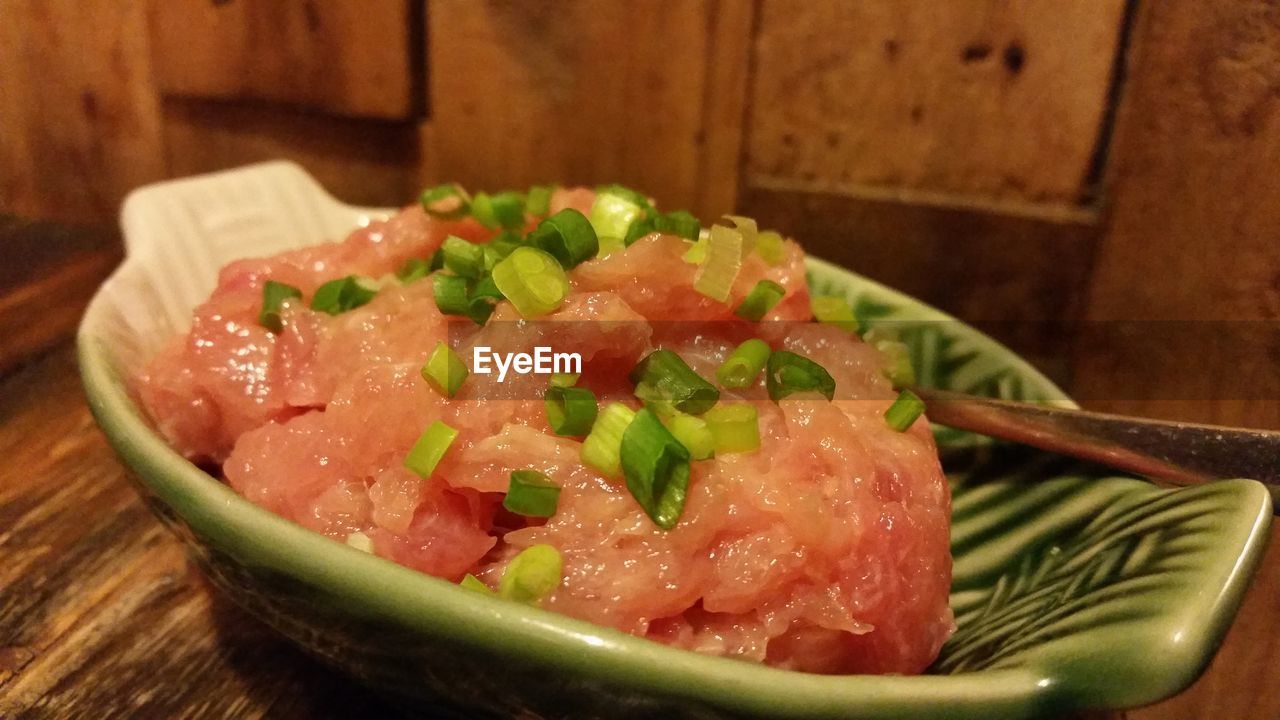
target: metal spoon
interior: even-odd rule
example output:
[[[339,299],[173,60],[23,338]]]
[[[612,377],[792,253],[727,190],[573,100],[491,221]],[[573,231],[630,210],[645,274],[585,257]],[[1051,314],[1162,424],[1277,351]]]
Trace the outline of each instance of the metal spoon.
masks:
[[[933,422],[1092,461],[1175,485],[1191,485],[1224,478],[1250,478],[1267,484],[1280,515],[1280,432],[1156,420],[1062,408],[1046,405],[992,399],[914,386],[912,390],[925,402],[928,418]]]

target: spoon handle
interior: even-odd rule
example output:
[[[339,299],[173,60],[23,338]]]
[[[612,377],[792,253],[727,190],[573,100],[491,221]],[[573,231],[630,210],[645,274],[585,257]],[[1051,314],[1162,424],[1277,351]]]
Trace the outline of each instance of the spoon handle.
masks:
[[[924,401],[930,421],[1093,461],[1176,485],[1197,484],[1220,478],[1250,478],[1266,483],[1274,498],[1280,497],[1280,432],[1154,420],[1055,407],[1051,405],[998,400],[926,388],[911,388]]]

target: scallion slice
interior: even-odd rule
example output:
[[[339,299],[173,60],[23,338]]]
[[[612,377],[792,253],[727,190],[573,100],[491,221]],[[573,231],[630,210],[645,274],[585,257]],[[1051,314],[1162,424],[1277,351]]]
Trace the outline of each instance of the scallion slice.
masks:
[[[675,211],[670,213],[659,215],[654,219],[654,229],[665,234],[675,235],[691,241],[697,241],[701,230],[700,221],[688,211]]]
[[[507,191],[491,195],[481,192],[476,193],[471,202],[471,212],[473,217],[487,228],[494,229],[501,227],[511,230],[524,228],[524,198],[519,192]]]
[[[811,308],[815,317],[819,322],[836,326],[844,330],[856,333],[859,328],[859,324],[847,301],[843,297],[833,296],[816,296],[811,299]]]
[[[675,526],[683,512],[690,473],[690,452],[672,435],[651,410],[646,408],[640,410],[623,435],[620,451],[621,464],[628,490],[658,527],[668,531]]]
[[[404,460],[405,467],[424,479],[429,478],[444,455],[458,435],[458,431],[441,421],[436,420],[422,433]]]
[[[491,271],[493,266],[509,255],[513,251],[522,244],[519,237],[510,231],[505,231],[487,244],[481,246],[483,251],[483,266],[485,271]]]
[[[477,577],[471,574],[466,574],[459,584],[462,588],[490,596],[496,596],[496,593]]]
[[[473,279],[478,278],[484,270],[484,246],[472,243],[462,238],[455,236],[448,236],[442,246],[444,267],[462,277]]]
[[[505,599],[532,604],[537,604],[556,589],[562,581],[562,559],[558,550],[551,545],[539,544],[525,549],[512,559],[505,570],[500,582],[499,596]]]
[[[435,391],[446,398],[453,398],[469,374],[465,365],[455,351],[442,341],[437,344],[429,358],[421,369],[422,376]]]
[[[771,349],[767,343],[762,340],[753,338],[742,343],[731,353],[717,370],[716,376],[721,385],[726,388],[739,389],[752,386],[765,366],[771,353]]]
[[[549,382],[550,386],[557,387],[572,387],[576,385],[580,378],[580,374],[574,373],[556,373],[551,375]]]
[[[611,238],[624,239],[625,244],[630,244],[629,235],[632,225],[644,216],[645,206],[637,203],[622,194],[608,191],[597,192],[597,194],[591,209],[589,221],[598,238]]]
[[[725,219],[729,220],[743,237],[743,255],[744,257],[754,251],[758,240],[758,230],[756,220],[744,216],[726,215]]]
[[[349,275],[343,278],[326,282],[317,289],[312,299],[311,309],[335,315],[363,306],[375,297],[379,289],[378,283],[372,279],[353,275]]]
[[[587,435],[591,430],[598,413],[596,397],[589,388],[563,387],[551,385],[544,394],[544,402],[548,424],[557,435],[574,437]]]
[[[764,279],[758,282],[753,288],[735,311],[738,316],[751,321],[759,321],[780,301],[785,294],[785,289],[779,284],[771,280]]]
[[[835,382],[831,375],[820,365],[801,355],[787,351],[775,351],[769,357],[766,370],[766,385],[769,396],[775,402],[795,393],[817,392],[829,400],[834,397]]]
[[[902,390],[897,398],[887,410],[884,415],[887,424],[893,429],[899,432],[906,432],[925,411],[925,404],[916,394],[909,390]]]
[[[447,315],[468,315],[470,308],[468,293],[468,283],[466,278],[437,271],[432,277],[434,298],[436,304],[441,313]]]
[[[742,232],[719,225],[715,225],[711,228],[706,250],[706,256],[695,275],[693,286],[699,293],[722,302],[727,302],[733,285],[742,267],[744,242]]]
[[[715,439],[707,421],[703,418],[678,412],[662,419],[666,427],[671,433],[688,451],[692,460],[702,460],[715,456]]]
[[[635,418],[636,413],[624,404],[613,401],[601,410],[589,435],[583,441],[580,456],[583,463],[610,477],[616,477],[620,471],[620,447],[625,430]]]
[[[705,262],[709,243],[709,233],[705,236],[701,236],[689,245],[682,256],[682,260],[687,263],[696,265],[700,265]]]
[[[467,314],[477,325],[484,325],[494,310],[496,303],[505,298],[497,286],[491,275],[487,275],[476,283],[469,296]]]
[[[263,286],[263,302],[258,318],[259,324],[276,334],[283,330],[283,322],[281,311],[284,302],[289,299],[301,298],[302,294],[298,288],[284,283],[268,280]]]
[[[533,186],[528,189],[525,198],[525,212],[535,216],[544,216],[548,214],[550,205],[551,197],[554,191],[554,186]]]
[[[366,553],[374,553],[374,544],[371,538],[363,532],[356,531],[348,534],[345,541],[348,546]]]
[[[646,211],[653,211],[653,206],[649,198],[644,194],[622,185],[618,184],[609,184],[596,187],[595,191],[597,195],[604,194],[609,194],[618,196],[631,203],[639,206]]]
[[[639,239],[648,235],[656,231],[655,218],[648,216],[642,216],[633,221],[627,229],[625,235],[622,239],[622,244],[624,247],[629,246]]]
[[[677,409],[688,414],[699,415],[712,407],[719,399],[719,390],[691,369],[679,355],[669,350],[659,349],[650,353],[631,371],[629,378],[635,387],[636,396],[648,402],[669,402]]]
[[[777,266],[782,262],[785,256],[784,238],[780,234],[774,231],[760,231],[757,237],[756,253],[770,266]]]
[[[896,389],[915,384],[916,378],[907,345],[891,337],[883,337],[884,332],[873,328],[864,335],[864,340],[877,349],[885,359],[886,364],[882,371],[885,377],[889,379]]]
[[[535,470],[519,470],[511,473],[508,491],[503,501],[503,506],[511,512],[528,517],[552,517],[555,513],[561,491],[561,487],[544,474]]]
[[[590,221],[581,213],[569,207],[543,220],[528,236],[528,242],[553,256],[565,270],[572,269],[579,264],[596,256],[599,250],[599,240],[597,234]]]
[[[553,255],[533,247],[518,247],[507,257],[494,266],[492,276],[497,288],[524,318],[536,318],[553,312],[559,308],[570,291],[568,278],[563,268]]]
[[[469,212],[470,198],[464,189],[454,183],[448,183],[424,190],[420,196],[420,202],[426,212],[433,217],[444,219],[456,219],[464,216]]]
[[[757,407],[750,403],[719,405],[708,412],[704,417],[714,439],[715,453],[722,454],[748,452],[760,448],[760,437]]]
[[[430,262],[419,258],[411,258],[396,272],[396,276],[399,281],[404,284],[408,284],[425,277],[431,272]]]

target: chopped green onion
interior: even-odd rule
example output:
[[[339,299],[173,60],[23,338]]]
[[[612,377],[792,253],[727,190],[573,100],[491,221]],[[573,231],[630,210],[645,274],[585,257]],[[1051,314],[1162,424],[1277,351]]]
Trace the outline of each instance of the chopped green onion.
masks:
[[[442,314],[449,315],[467,315],[470,309],[468,294],[468,284],[466,278],[439,272],[433,275],[433,290],[435,303]]]
[[[685,252],[682,256],[682,260],[687,263],[696,265],[700,265],[706,260],[709,241],[709,233],[706,237],[700,236],[697,240],[690,244]]]
[[[570,291],[568,278],[563,268],[552,255],[533,247],[519,247],[493,268],[492,277],[497,287],[523,317],[532,318],[548,314],[558,309]]]
[[[757,237],[756,253],[770,266],[778,266],[785,257],[785,248],[783,236],[775,231],[760,231]]]
[[[378,283],[370,279],[353,275],[327,282],[316,290],[311,303],[311,309],[334,315],[357,308],[366,304],[375,297],[379,289]]]
[[[448,236],[442,246],[444,267],[460,276],[473,279],[478,278],[484,270],[484,246],[472,243],[462,238],[455,236]]]
[[[597,195],[604,194],[608,194],[617,196],[648,211],[653,209],[653,205],[648,197],[641,193],[625,186],[619,184],[599,185],[595,190]]]
[[[669,350],[661,349],[650,353],[631,371],[629,378],[635,387],[635,395],[645,401],[658,402],[669,402],[678,410],[695,415],[701,414],[712,407],[719,399],[719,390],[691,369],[679,355]]]
[[[671,433],[689,452],[691,459],[696,460],[707,459],[715,455],[715,440],[707,421],[702,418],[682,413],[678,411],[663,419],[664,424]]]
[[[632,222],[628,228],[624,239],[625,245],[629,246],[637,240],[654,232],[677,236],[692,241],[696,241],[702,228],[697,218],[686,211],[676,211],[671,213],[654,215],[642,217]]]
[[[557,435],[574,437],[587,435],[591,431],[598,412],[596,398],[593,392],[585,388],[563,387],[553,385],[544,393],[544,402],[548,423]]]
[[[494,229],[501,227],[511,230],[521,229],[524,225],[524,199],[520,193],[508,191],[491,195],[478,191],[471,202],[471,215],[486,228]]]
[[[675,526],[683,512],[690,473],[690,452],[672,435],[651,410],[645,408],[636,413],[635,419],[624,432],[620,450],[621,463],[628,490],[658,527],[668,531]]]
[[[496,593],[477,577],[471,574],[466,574],[459,584],[462,588],[483,594],[492,596],[496,596]]]
[[[436,420],[422,434],[411,449],[404,461],[405,467],[424,479],[429,478],[459,433],[444,422]]]
[[[687,211],[675,211],[670,213],[659,215],[654,219],[654,226],[657,231],[666,234],[674,235],[692,241],[697,241],[701,230],[701,225],[698,219]]]
[[[893,429],[899,432],[906,432],[914,423],[925,412],[925,404],[916,394],[909,390],[902,390],[897,398],[887,410],[884,415],[887,424]]]
[[[590,211],[590,223],[598,238],[629,238],[632,225],[644,215],[645,204],[638,204],[624,195],[606,191],[598,192]],[[628,240],[623,244],[631,244]]]
[[[454,397],[469,374],[467,369],[463,362],[456,352],[441,340],[437,345],[421,369],[422,376],[435,391],[441,395],[448,398]]]
[[[551,198],[555,188],[551,186],[531,186],[526,194],[525,201],[525,211],[530,214],[536,216],[543,216],[548,215]]]
[[[756,221],[751,218],[743,216],[727,215],[723,217],[731,222],[743,237],[743,248],[742,253],[744,257],[754,251],[757,244],[758,236],[758,230]]]
[[[345,541],[346,545],[366,553],[374,553],[374,545],[372,539],[363,532],[356,531],[348,534]]]
[[[622,246],[629,246],[639,239],[657,231],[656,227],[655,218],[648,216],[642,216],[633,221],[627,229],[625,235],[622,239]],[[604,240],[602,237],[602,244]]]
[[[396,276],[399,281],[404,284],[408,284],[425,277],[431,272],[430,262],[419,258],[411,258],[396,272]]]
[[[766,364],[771,352],[769,345],[762,340],[753,338],[739,345],[726,359],[717,371],[717,379],[724,388],[740,389],[753,385]]]
[[[601,410],[589,435],[583,441],[580,456],[583,463],[610,477],[617,476],[620,471],[620,449],[624,432],[636,416],[635,412],[622,403],[612,402]]]
[[[915,373],[911,361],[909,348],[892,334],[878,328],[873,328],[864,335],[862,339],[877,349],[885,359],[886,364],[881,373],[892,382],[895,388],[907,387],[916,383]]]
[[[284,283],[268,280],[263,287],[263,302],[258,318],[259,324],[276,334],[283,330],[283,322],[281,314],[282,305],[286,300],[294,298],[301,298],[302,294],[298,288]]]
[[[805,357],[789,351],[776,351],[771,354],[767,363],[766,382],[769,397],[776,402],[794,393],[818,392],[829,400],[834,397],[835,382],[831,375],[820,365]]]
[[[443,263],[444,257],[442,248],[437,248],[430,258],[429,265],[429,270],[432,272],[443,269],[444,265]]]
[[[705,257],[694,278],[694,288],[701,294],[726,303],[733,285],[741,269],[744,252],[744,240],[741,232],[715,224],[711,229]]]
[[[522,244],[519,236],[509,231],[505,231],[486,244],[481,246],[483,251],[483,269],[490,272],[493,266],[506,257],[513,251]]]
[[[469,297],[467,315],[479,325],[484,325],[494,310],[496,302],[505,299],[492,277],[488,275],[479,281],[472,290]]]
[[[719,405],[706,413],[705,420],[714,439],[715,452],[719,454],[748,452],[758,449],[761,445],[757,407],[750,403],[728,405]]]
[[[833,296],[814,296],[811,301],[811,308],[816,319],[821,323],[833,325],[850,332],[857,332],[859,324],[847,301],[843,297]]]
[[[580,374],[574,373],[555,373],[550,376],[549,384],[554,387],[571,387],[577,384],[580,378]]]
[[[500,582],[499,596],[505,599],[532,604],[538,603],[556,589],[562,581],[562,559],[559,551],[551,545],[539,544],[525,549],[512,559],[505,570]]]
[[[758,282],[753,288],[735,311],[738,316],[751,321],[758,321],[778,303],[785,294],[785,289],[779,284],[771,280],[764,279]]]
[[[447,183],[423,191],[420,197],[420,202],[426,212],[433,217],[444,219],[456,219],[464,216],[469,212],[470,198],[460,186],[454,183]]]
[[[605,257],[615,252],[626,249],[626,242],[622,239],[607,237],[603,237],[598,240],[599,244],[599,248],[597,253],[597,257]]]
[[[572,269],[582,262],[595,257],[599,250],[599,241],[597,234],[590,221],[578,211],[571,208],[561,211],[543,220],[528,236],[528,241],[533,245],[549,253],[558,260],[563,268]]]
[[[511,473],[508,491],[503,501],[504,508],[516,514],[531,517],[552,517],[555,513],[561,491],[561,487],[544,474],[534,470],[519,470]]]

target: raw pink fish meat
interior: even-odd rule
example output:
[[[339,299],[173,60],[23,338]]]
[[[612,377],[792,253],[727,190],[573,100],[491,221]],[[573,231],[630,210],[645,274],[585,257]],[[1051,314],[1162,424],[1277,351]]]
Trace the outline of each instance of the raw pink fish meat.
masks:
[[[539,394],[547,378],[526,374],[498,384],[494,375],[471,375],[455,399],[444,399],[418,373],[438,341],[453,333],[466,360],[471,346],[524,347],[530,339],[513,331],[520,316],[503,302],[485,327],[438,312],[429,280],[405,284],[388,279],[371,303],[337,316],[315,312],[299,301],[285,306],[285,331],[274,335],[256,323],[266,280],[297,285],[307,298],[321,283],[351,273],[383,278],[411,258],[428,258],[448,234],[482,242],[494,234],[473,221],[442,222],[415,207],[356,231],[345,241],[229,264],[208,301],[196,309],[192,329],[148,363],[136,387],[159,431],[185,456],[220,466],[230,485],[256,504],[339,541],[358,530],[371,538],[376,553],[423,572],[456,581],[469,572],[494,585],[515,553],[538,542],[552,544],[564,558],[564,582],[543,604],[550,609],[679,647],[805,671],[829,673],[917,673],[927,668],[954,627],[950,609],[949,492],[926,421],[901,434],[886,426],[882,414],[896,395],[882,373],[885,358],[850,332],[812,322],[801,249],[791,241],[776,267],[749,256],[726,305],[693,290],[695,267],[682,259],[688,242],[673,236],[652,234],[623,251],[584,263],[569,273],[574,292],[539,328],[553,327],[553,344],[583,355],[583,384],[601,398],[639,406],[625,375],[657,345],[674,350],[704,377],[710,377],[734,346],[753,335],[810,358],[827,368],[838,384],[837,400],[769,400],[762,386],[724,393],[722,400],[754,402],[759,410],[762,448],[694,462],[684,516],[671,532],[657,528],[622,484],[580,462],[580,441],[551,434]],[[529,468],[544,472],[563,486],[556,515],[546,520],[514,515],[501,507],[511,471]],[[404,456],[426,426],[437,419],[459,430],[459,437],[428,480],[403,468]],[[746,323],[731,311],[761,278],[780,283],[787,295],[764,319],[790,322]],[[590,210],[592,191],[561,190],[550,205]]]

